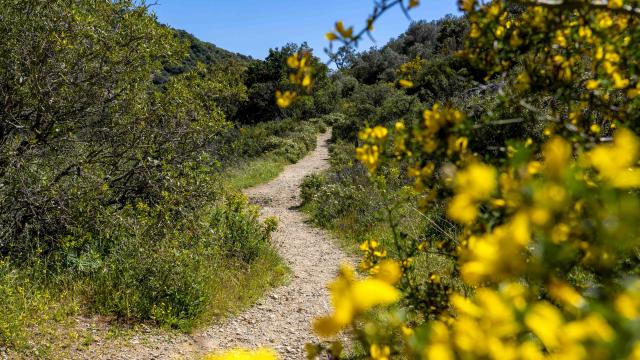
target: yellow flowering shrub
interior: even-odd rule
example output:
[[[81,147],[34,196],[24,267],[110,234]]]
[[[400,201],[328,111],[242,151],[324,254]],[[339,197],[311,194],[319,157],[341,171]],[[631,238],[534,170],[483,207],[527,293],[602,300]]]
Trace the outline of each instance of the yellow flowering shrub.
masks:
[[[459,55],[484,72],[485,80],[503,78],[502,101],[522,113],[521,121],[545,127],[538,138],[520,138],[515,135],[494,152],[481,148],[476,130],[486,125],[450,104],[436,103],[417,119],[398,120],[393,126],[366,128],[360,132],[356,157],[369,171],[372,179],[384,178],[389,168],[404,171],[422,212],[443,204],[457,236],[437,242],[397,241],[394,259],[375,238],[361,244],[363,255],[360,269],[370,277],[360,280],[346,267],[330,286],[334,313],[315,320],[314,329],[320,336],[334,339],[331,343],[310,344],[307,348],[310,359],[328,352],[334,359],[342,355],[342,346],[334,336],[347,331],[371,359],[411,358],[422,359],[640,359],[640,224],[639,120],[640,106],[640,4],[638,0],[493,1],[459,0],[459,5],[470,25],[465,48]],[[453,276],[460,282],[444,282],[440,273],[428,274],[429,291],[416,292],[412,264],[415,255],[435,250],[454,260]],[[349,46],[373,30],[374,20],[394,5],[409,10],[419,5],[418,1],[381,1],[360,32],[339,22],[326,39]],[[421,65],[418,58],[400,67],[398,86],[405,88],[413,87],[411,73]],[[488,118],[490,126],[501,125],[501,120]]]
[[[526,101],[532,97],[552,94],[557,101],[552,111],[545,111],[547,140],[515,139],[510,143],[505,157],[483,158],[482,152],[473,150],[474,123],[449,105],[434,104],[416,124],[400,121],[381,137],[373,136],[372,128],[362,131],[356,157],[374,174],[381,165],[409,164],[407,171],[423,210],[438,202],[447,203],[447,214],[462,229],[453,246],[445,247],[456,260],[463,286],[451,291],[447,305],[436,318],[417,320],[410,309],[393,309],[374,320],[364,314],[353,319],[353,333],[372,358],[404,357],[438,359],[471,358],[539,359],[546,358],[634,358],[640,337],[637,292],[638,227],[633,216],[640,208],[640,203],[634,189],[638,189],[638,141],[633,120],[638,83],[635,61],[639,52],[632,42],[638,35],[635,4],[628,2],[595,3],[581,0],[567,3],[496,1],[481,5],[474,1],[459,2],[471,22],[470,39],[463,56],[480,68],[486,69],[488,75],[515,72],[512,99],[522,102],[528,111],[537,111]],[[362,244],[364,255],[362,268],[372,271],[387,254],[374,239]],[[416,296],[405,282],[398,283],[405,296]],[[576,279],[585,273],[588,280]],[[408,257],[397,259],[403,265]]]

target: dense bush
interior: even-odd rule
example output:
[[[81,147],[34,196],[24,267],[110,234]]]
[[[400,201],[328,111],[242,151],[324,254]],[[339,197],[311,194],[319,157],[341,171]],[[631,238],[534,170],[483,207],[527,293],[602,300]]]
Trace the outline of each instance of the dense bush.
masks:
[[[90,281],[87,286],[88,296],[93,299],[93,307],[99,312],[119,315],[126,318],[153,319],[164,325],[175,326],[188,330],[204,314],[208,314],[212,301],[223,287],[228,271],[224,267],[231,267],[239,271],[247,271],[249,266],[260,256],[271,251],[268,244],[270,229],[259,223],[256,210],[247,208],[244,198],[232,197],[217,205],[203,208],[191,214],[190,218],[163,224],[168,219],[166,215],[142,205],[125,209],[129,213],[122,223],[107,222],[99,238],[112,241],[115,245],[104,258],[94,257],[95,263],[87,269]],[[150,236],[156,240],[151,243],[146,239]],[[162,219],[160,225],[157,219]]]
[[[340,140],[330,146],[330,160],[331,166],[328,172],[324,174],[315,174],[305,177],[301,185],[301,195],[305,211],[309,213],[313,222],[318,225],[332,230],[345,240],[346,247],[351,249],[373,233],[380,229],[379,225],[384,223],[387,200],[384,195],[369,179],[366,168],[353,159],[354,145],[348,142]],[[389,184],[389,188],[400,189],[400,182]]]
[[[61,2],[34,2],[28,7],[11,2],[2,8],[7,17],[1,26],[6,39],[1,46],[0,78],[3,103],[0,160],[2,183],[0,198],[2,202],[0,253],[13,256],[46,255],[59,249],[66,234],[81,226],[90,232],[96,230],[92,219],[104,208],[121,207],[139,200],[154,204],[161,198],[163,192],[174,192],[175,178],[188,177],[190,169],[205,166],[202,150],[224,124],[224,115],[209,96],[225,87],[205,74],[187,73],[173,78],[159,90],[149,81],[150,75],[160,69],[159,59],[182,54],[184,48],[142,8],[127,2],[91,4],[80,1],[71,8]],[[52,38],[50,33],[63,34]]]
[[[226,129],[211,149],[214,158],[222,164],[223,168],[234,165],[245,160],[262,156],[268,156],[272,155],[280,158],[284,158],[291,163],[298,160],[309,151],[315,148],[317,132],[325,129],[324,123],[319,119],[299,120],[288,118],[282,120],[268,121],[249,126],[235,127]]]

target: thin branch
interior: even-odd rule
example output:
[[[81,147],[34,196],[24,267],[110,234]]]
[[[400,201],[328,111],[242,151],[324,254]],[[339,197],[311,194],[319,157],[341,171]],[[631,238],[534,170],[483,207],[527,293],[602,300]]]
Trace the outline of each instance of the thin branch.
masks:
[[[473,129],[476,129],[491,125],[504,125],[523,122],[525,120],[522,118],[514,118],[512,119],[506,119],[493,121],[486,123],[477,124],[473,126]]]

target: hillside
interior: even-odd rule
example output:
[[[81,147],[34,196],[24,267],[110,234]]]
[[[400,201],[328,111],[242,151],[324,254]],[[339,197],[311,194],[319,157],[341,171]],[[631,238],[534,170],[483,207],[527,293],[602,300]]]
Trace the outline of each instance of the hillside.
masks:
[[[193,69],[200,63],[209,66],[214,66],[226,63],[234,63],[245,64],[253,60],[251,57],[236,53],[230,52],[215,45],[201,40],[186,31],[177,29],[171,29],[177,39],[188,44],[188,56],[179,65],[169,64],[165,65],[161,73],[154,78],[154,82],[158,84],[162,84],[166,82],[169,76],[180,75]]]

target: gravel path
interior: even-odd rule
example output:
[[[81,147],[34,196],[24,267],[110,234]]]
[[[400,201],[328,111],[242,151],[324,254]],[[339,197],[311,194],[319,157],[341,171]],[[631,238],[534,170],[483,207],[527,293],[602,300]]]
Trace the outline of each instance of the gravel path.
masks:
[[[267,346],[278,351],[282,359],[305,359],[304,344],[318,339],[309,331],[312,318],[330,311],[329,298],[326,289],[327,283],[333,278],[340,262],[352,262],[331,240],[326,233],[305,223],[305,216],[295,209],[300,204],[299,186],[305,175],[328,168],[328,143],[330,132],[318,136],[317,148],[299,162],[286,167],[279,177],[269,183],[249,189],[245,192],[251,203],[260,205],[262,218],[276,216],[280,223],[272,238],[273,244],[292,271],[292,279],[288,284],[271,290],[251,308],[240,314],[192,335],[142,335],[131,339],[120,350],[94,348],[82,354],[84,358],[101,359],[192,359],[207,353],[238,347],[252,348]]]
[[[278,230],[273,234],[273,241],[276,248],[293,272],[292,281],[288,284],[272,291],[252,308],[221,326],[210,327],[204,334],[204,342],[209,349],[216,349],[242,346],[246,347],[267,346],[272,347],[280,353],[282,359],[304,359],[304,344],[316,339],[309,330],[312,318],[330,311],[326,289],[327,283],[333,278],[340,263],[348,260],[347,256],[332,242],[324,232],[305,223],[305,216],[294,208],[300,204],[299,193],[299,186],[306,175],[322,170],[328,166],[328,141],[330,133],[319,135],[316,150],[297,163],[287,167],[278,178],[266,184],[249,189],[246,193],[251,201],[262,206],[262,217],[276,216],[279,220]]]

